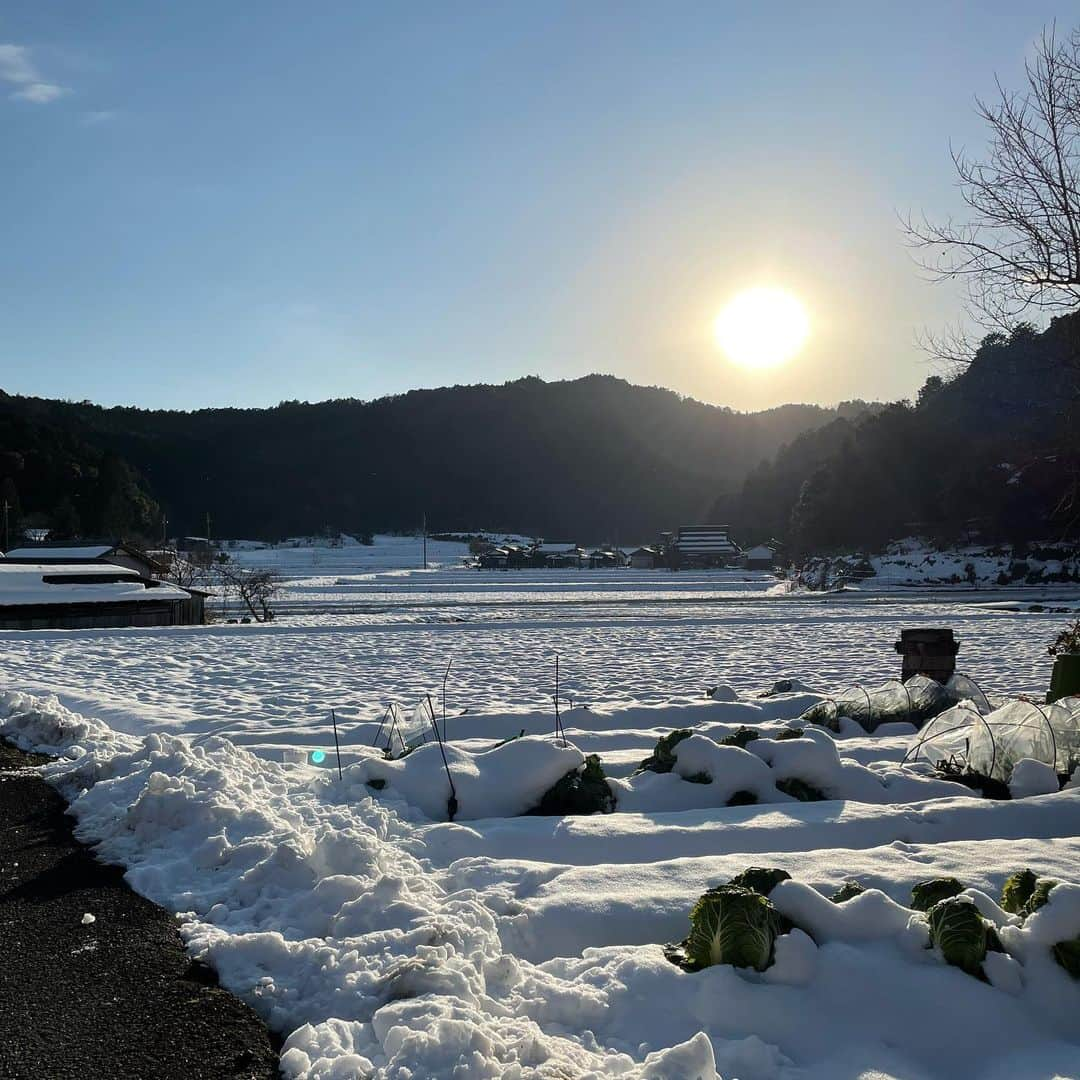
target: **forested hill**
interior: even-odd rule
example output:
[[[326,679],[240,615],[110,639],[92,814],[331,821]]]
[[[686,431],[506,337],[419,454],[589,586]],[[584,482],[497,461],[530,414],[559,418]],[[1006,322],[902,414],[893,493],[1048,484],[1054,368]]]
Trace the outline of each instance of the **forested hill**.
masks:
[[[841,418],[799,436],[772,460],[752,468],[738,496],[720,495],[712,512],[734,523],[741,538],[782,537],[794,554],[856,548],[871,549],[904,535],[920,533],[950,544],[968,537],[1007,542],[1075,536],[1080,514],[1080,499],[1069,505],[1080,469],[1080,314],[1057,318],[1042,334],[1023,324],[1007,338],[997,333],[986,337],[971,362],[952,379],[930,376],[914,404],[903,402],[858,418]]]
[[[351,531],[416,528],[425,512],[431,529],[493,528],[585,541],[619,537],[625,541],[649,538],[659,529],[704,520],[719,490],[738,491],[746,474],[801,434],[866,410],[861,401],[830,409],[792,404],[747,415],[609,377],[596,375],[562,383],[526,378],[499,386],[481,385],[417,391],[373,401],[288,402],[271,409],[209,409],[187,412],[120,408],[0,395],[0,482],[26,523],[52,525],[65,533],[158,535],[161,511],[168,515],[170,533],[202,532],[208,512],[216,535],[272,538],[330,527]]]

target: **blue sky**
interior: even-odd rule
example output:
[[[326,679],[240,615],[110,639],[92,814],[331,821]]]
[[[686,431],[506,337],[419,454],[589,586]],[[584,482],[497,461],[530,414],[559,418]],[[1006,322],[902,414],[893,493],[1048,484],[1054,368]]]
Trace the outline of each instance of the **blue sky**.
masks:
[[[377,396],[414,387],[607,372],[742,409],[787,402],[911,396],[929,372],[914,335],[957,318],[956,294],[923,281],[902,243],[895,214],[912,207],[942,214],[958,208],[948,157],[949,140],[976,150],[984,141],[971,100],[992,90],[994,74],[1018,86],[1025,53],[1045,22],[1072,27],[1069,7],[1006,3],[502,3],[109,3],[8,1],[0,11],[0,387],[9,392],[178,408]],[[710,342],[711,320],[733,291],[762,283],[790,288],[808,304],[814,332],[805,353],[781,369],[752,374],[730,366]]]

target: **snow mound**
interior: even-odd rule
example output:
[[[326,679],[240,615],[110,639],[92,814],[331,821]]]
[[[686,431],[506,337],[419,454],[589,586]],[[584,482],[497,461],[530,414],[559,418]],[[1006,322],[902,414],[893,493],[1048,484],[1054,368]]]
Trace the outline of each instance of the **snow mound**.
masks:
[[[538,805],[544,793],[566,774],[584,764],[584,755],[573,745],[538,736],[524,736],[480,752],[454,743],[427,743],[395,761],[369,757],[346,771],[351,798],[372,794],[371,783],[386,785],[378,789],[377,794],[404,802],[432,820],[447,820],[452,783],[458,806],[456,820],[519,816]]]

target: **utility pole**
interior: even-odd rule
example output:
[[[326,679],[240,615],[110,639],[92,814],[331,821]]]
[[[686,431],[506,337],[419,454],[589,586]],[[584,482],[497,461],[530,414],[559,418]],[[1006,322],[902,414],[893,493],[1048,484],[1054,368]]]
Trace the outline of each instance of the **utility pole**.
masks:
[[[9,550],[9,502],[5,498],[2,504],[3,516],[4,553]]]
[[[211,517],[209,512],[206,512],[205,519],[205,523],[206,539],[208,548],[211,546],[210,543]]]
[[[423,551],[423,569],[428,570],[427,549],[427,537],[426,512],[424,512],[422,519]]]
[[[163,511],[161,520],[162,532],[162,550],[166,550],[168,546],[167,535],[167,529],[168,519]]]

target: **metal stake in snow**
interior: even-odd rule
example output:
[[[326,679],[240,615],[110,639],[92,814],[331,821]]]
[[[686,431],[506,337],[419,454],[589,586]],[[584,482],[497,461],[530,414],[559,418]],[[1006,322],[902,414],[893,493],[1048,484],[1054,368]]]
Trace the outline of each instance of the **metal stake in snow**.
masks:
[[[335,710],[332,708],[331,712],[337,762],[339,776],[339,780],[343,778],[340,754],[340,748],[339,744]]]
[[[560,739],[565,742],[565,733],[561,721],[559,696],[560,692],[560,661],[559,654],[555,653],[555,691],[554,698],[556,722],[555,729],[555,733],[556,739]]]
[[[442,721],[443,729],[442,736],[445,741],[447,739],[446,716],[446,689],[448,676],[453,660],[452,656],[446,667],[442,683],[442,699],[441,703],[442,709]]]
[[[458,810],[458,801],[456,797],[456,790],[446,755],[443,740],[439,733],[438,725],[435,721],[435,716],[429,693],[427,697],[431,722],[441,753],[451,793],[447,803],[448,819],[452,823]]]

